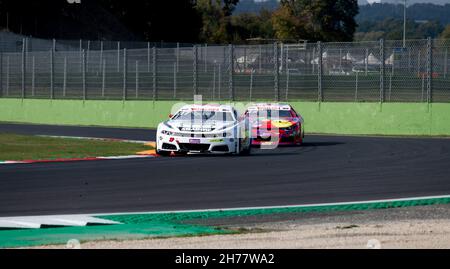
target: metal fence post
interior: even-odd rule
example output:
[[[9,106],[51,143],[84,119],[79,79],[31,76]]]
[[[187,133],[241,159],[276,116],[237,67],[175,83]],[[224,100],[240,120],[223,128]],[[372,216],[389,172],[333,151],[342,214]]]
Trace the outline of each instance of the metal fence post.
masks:
[[[150,42],[147,42],[147,72],[150,73],[150,69],[151,57],[150,46]]]
[[[284,45],[281,41],[280,43],[278,43],[280,47],[280,51],[277,51],[277,54],[280,59],[279,60],[279,68],[282,72],[283,71],[284,65]]]
[[[395,50],[393,50],[392,55],[393,58],[391,66],[391,75],[392,77],[395,73]]]
[[[392,81],[394,73],[393,69],[390,74],[389,81],[389,86],[388,99],[389,103],[391,101],[392,87]]]
[[[289,45],[286,45],[285,52],[286,50],[285,56],[286,54],[285,59],[285,70],[286,74],[289,70]]]
[[[205,43],[203,56],[204,58],[204,71],[206,74],[207,70],[207,53],[208,45],[206,44]]]
[[[35,71],[36,73],[35,68],[35,56],[33,56],[32,59],[32,76],[31,89],[31,93],[34,98],[35,95]]]
[[[275,42],[273,45],[274,73],[274,93],[275,101],[279,101],[280,97],[279,90],[279,74],[280,68],[279,61],[278,42]]]
[[[445,51],[444,66],[444,78],[448,77],[447,76],[448,70],[448,49],[447,47]]]
[[[261,73],[262,69],[262,47],[263,46],[259,45],[259,54],[258,63],[259,73]]]
[[[229,97],[231,101],[234,101],[235,99],[234,79],[234,45],[230,44],[229,47],[228,63],[229,81]]]
[[[417,64],[417,74],[420,78],[421,70],[421,52],[420,49],[418,53]]]
[[[6,96],[9,96],[10,80],[10,56],[7,56],[6,61]]]
[[[99,62],[99,72],[103,71],[102,70],[103,58],[104,45],[102,40],[100,43],[100,55],[99,59],[100,57]]]
[[[180,48],[180,44],[181,43],[177,42],[176,53],[176,72],[179,72],[179,56]]]
[[[83,94],[82,92],[83,101],[86,100],[87,95],[86,78],[86,54],[84,48],[82,51],[82,86]]]
[[[288,101],[289,87],[290,74],[289,69],[286,69],[286,87],[285,100]]]
[[[80,69],[79,69],[81,73],[83,69],[82,63],[83,61],[83,47],[82,49],[83,42],[81,38],[79,41],[79,57]]]
[[[152,81],[153,91],[152,96],[153,100],[156,100],[158,98],[157,79],[157,50],[155,46],[154,46],[152,50],[153,57],[152,58]]]
[[[427,102],[430,103],[432,102],[432,89],[433,71],[433,48],[432,39],[429,37],[428,36],[427,43]]]
[[[50,50],[50,99],[54,99],[54,54],[53,50],[54,49]]]
[[[212,96],[212,100],[216,99],[215,98],[216,84],[216,66],[214,63],[213,68],[213,83]]]
[[[250,76],[250,81],[249,96],[250,102],[252,101],[253,87],[253,74],[254,70],[252,68]]]
[[[358,80],[359,72],[356,72],[355,83],[355,102],[359,101],[358,100],[358,88],[359,84],[358,86],[359,81]]]
[[[28,54],[29,50],[29,39],[27,36],[25,39],[26,43],[25,41],[25,50]]]
[[[364,62],[365,66],[365,74],[367,77],[368,73],[368,59],[369,53],[367,47],[365,50],[365,58]]]
[[[323,90],[322,85],[323,61],[322,44],[320,41],[317,43],[318,51],[318,101],[321,102],[323,101]]]
[[[139,97],[139,61],[136,61],[135,68],[136,72],[135,79],[136,79],[135,82],[135,96],[137,100]]]
[[[67,58],[65,55],[64,59],[63,80],[63,97],[67,96],[66,95],[67,81]]]
[[[53,52],[56,52],[56,39],[52,39],[52,48]]]
[[[412,71],[411,70],[411,49],[408,49],[408,72]]]
[[[0,51],[0,98],[3,97],[3,52]]]
[[[22,43],[21,68],[21,97],[22,99],[26,97],[25,94],[26,87],[25,83],[26,79],[26,40],[24,37]]]
[[[198,84],[197,86],[198,80],[198,72],[197,68],[198,64],[198,50],[197,45],[194,45],[193,48],[193,92],[194,96],[198,95]]]
[[[117,44],[117,72],[120,73],[120,41],[118,41]]]
[[[244,51],[244,55],[243,58],[244,62],[243,66],[244,72],[246,71],[247,67],[247,47],[244,46],[243,51]]]
[[[421,100],[422,102],[424,101],[424,97],[425,81],[425,76],[423,73],[421,76],[422,81],[421,88]]]
[[[310,53],[309,55],[308,51],[306,44],[303,52],[303,57],[305,60],[304,64],[303,64],[305,75],[306,75],[307,70],[308,66],[311,62],[310,58],[309,60]]]
[[[176,62],[173,65],[173,98],[176,99],[177,83],[177,66],[178,66]]]
[[[222,46],[223,50],[222,53],[223,51],[223,60],[222,58],[223,62],[224,67],[225,66],[228,60],[226,56],[227,46],[223,45],[225,46]]]
[[[384,43],[384,39],[380,39],[379,44],[380,62],[380,83],[379,87],[380,93],[379,100],[381,103],[384,102],[384,89],[385,71],[385,56]]]
[[[312,76],[315,72],[315,65],[314,63],[315,59],[316,49],[314,46],[312,52],[312,56],[311,58],[313,62],[312,65],[312,74],[311,72]]]
[[[89,66],[90,50],[90,40],[88,40],[87,43],[86,59],[86,72],[89,72]]]
[[[105,93],[106,79],[106,60],[103,60],[102,67],[102,95],[103,99],[105,97]]]
[[[219,63],[218,70],[218,100],[220,100],[221,96],[221,83],[222,85],[221,80],[221,66]]]
[[[124,102],[127,98],[127,63],[127,50],[125,47],[123,50],[123,95],[122,99]]]

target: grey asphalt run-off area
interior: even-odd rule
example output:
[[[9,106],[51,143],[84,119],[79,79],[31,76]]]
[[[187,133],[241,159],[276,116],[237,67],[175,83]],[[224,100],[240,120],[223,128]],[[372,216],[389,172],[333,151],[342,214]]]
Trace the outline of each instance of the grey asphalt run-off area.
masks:
[[[305,142],[302,146],[280,147],[274,150],[254,149],[251,156],[211,156],[162,157],[143,159],[91,161],[63,163],[10,164],[0,166],[0,217],[35,215],[131,212],[181,210],[290,205],[374,200],[450,194],[450,138],[419,138],[310,135],[306,132]],[[44,135],[97,137],[137,140],[155,140],[155,131],[150,129],[87,127],[11,124],[0,124],[0,133]]]

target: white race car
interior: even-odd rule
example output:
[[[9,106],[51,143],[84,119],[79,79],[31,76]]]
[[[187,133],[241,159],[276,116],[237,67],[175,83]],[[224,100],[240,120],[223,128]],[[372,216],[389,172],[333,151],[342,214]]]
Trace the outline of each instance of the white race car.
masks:
[[[173,115],[170,115],[170,119],[158,125],[156,138],[157,152],[160,155],[168,155],[172,153],[186,154],[189,153],[230,153],[244,155],[250,154],[251,148],[251,139],[248,120],[244,118],[238,119],[238,113],[232,106],[211,104],[205,105],[194,104],[184,106]]]

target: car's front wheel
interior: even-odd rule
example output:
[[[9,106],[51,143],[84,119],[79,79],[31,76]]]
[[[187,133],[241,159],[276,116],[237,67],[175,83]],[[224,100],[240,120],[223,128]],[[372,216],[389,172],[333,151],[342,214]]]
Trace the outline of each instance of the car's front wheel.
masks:
[[[161,156],[170,156],[171,152],[169,151],[163,151],[157,150],[156,153]]]
[[[239,147],[240,149],[239,155],[242,156],[247,156],[251,154],[252,143],[251,138],[247,138],[249,139],[249,141],[248,145],[244,145],[243,143],[243,139],[240,139],[239,143],[240,143]]]

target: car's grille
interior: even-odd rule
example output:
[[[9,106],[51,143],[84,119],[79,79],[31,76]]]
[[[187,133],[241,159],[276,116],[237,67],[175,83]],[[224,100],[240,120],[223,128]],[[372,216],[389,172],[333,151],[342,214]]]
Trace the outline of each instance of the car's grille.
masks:
[[[162,148],[162,149],[169,150],[175,150],[177,149],[175,145],[170,144],[166,143],[163,143]]]
[[[257,136],[255,140],[258,141],[271,141],[272,138],[269,136],[270,137],[265,137]]]
[[[195,144],[183,143],[179,143],[180,149],[183,151],[206,151],[209,149],[210,145],[211,144]]]
[[[219,152],[228,152],[229,150],[228,146],[226,145],[221,145],[219,146],[214,146],[212,149],[212,151]]]
[[[184,133],[174,133],[173,136],[179,137],[183,137],[200,138],[215,138],[231,136],[231,134],[224,133],[214,134],[202,134]]]
[[[285,143],[293,143],[295,141],[295,137],[293,136],[289,136],[287,137],[282,137],[280,138],[280,142]]]

